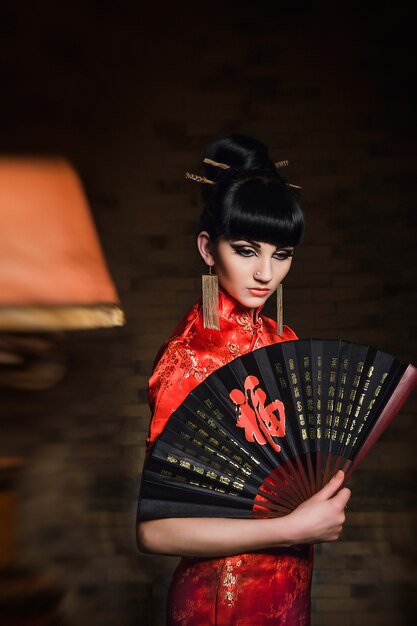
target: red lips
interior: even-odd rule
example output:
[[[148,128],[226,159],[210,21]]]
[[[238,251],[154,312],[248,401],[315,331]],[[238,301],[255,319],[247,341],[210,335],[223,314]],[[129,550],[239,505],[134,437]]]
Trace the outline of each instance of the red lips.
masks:
[[[271,290],[267,289],[257,288],[248,288],[249,293],[254,296],[259,297],[263,297],[269,294]]]

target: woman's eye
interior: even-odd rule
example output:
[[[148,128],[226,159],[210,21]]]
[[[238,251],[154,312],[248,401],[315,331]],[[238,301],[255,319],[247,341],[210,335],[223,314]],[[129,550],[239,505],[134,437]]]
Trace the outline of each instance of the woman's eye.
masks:
[[[236,253],[242,256],[248,257],[254,255],[255,253],[253,249],[244,247],[235,247],[235,249]]]
[[[293,251],[280,251],[282,252],[276,252],[273,257],[279,260],[285,260],[293,256]]]

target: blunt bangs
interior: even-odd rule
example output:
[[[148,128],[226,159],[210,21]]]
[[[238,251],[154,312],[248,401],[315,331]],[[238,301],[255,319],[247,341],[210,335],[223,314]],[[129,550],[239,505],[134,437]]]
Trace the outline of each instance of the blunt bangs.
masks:
[[[283,185],[281,181],[269,179],[262,177],[237,181],[230,187],[224,198],[224,223],[220,227],[218,235],[230,239],[241,239],[258,241],[272,244],[278,246],[297,246],[302,238],[304,227],[304,220],[303,213],[292,191]]]

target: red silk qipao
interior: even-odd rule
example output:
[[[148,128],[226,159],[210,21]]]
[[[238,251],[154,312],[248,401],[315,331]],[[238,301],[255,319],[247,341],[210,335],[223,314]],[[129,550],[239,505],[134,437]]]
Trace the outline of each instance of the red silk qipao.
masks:
[[[169,590],[167,606],[167,626],[308,626],[310,622],[310,594],[313,559],[312,546],[298,546],[294,548],[280,548],[216,559],[183,558],[176,570]],[[201,301],[195,304],[180,322],[172,335],[163,345],[156,358],[153,372],[149,382],[149,399],[152,415],[147,443],[149,449],[162,432],[170,416],[184,400],[188,393],[214,371],[241,355],[276,342],[297,339],[295,333],[285,325],[282,338],[278,336],[275,322],[256,311],[254,315],[225,292],[219,292],[220,331],[203,328]]]

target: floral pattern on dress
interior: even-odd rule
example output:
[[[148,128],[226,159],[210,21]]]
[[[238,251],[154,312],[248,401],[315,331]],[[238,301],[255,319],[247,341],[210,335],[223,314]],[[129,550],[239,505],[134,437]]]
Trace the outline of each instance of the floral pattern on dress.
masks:
[[[234,605],[236,601],[239,590],[238,578],[239,578],[235,568],[239,568],[242,564],[242,560],[238,559],[234,564],[230,558],[225,561],[225,571],[223,579],[222,584],[224,588],[224,600],[230,608]]]
[[[253,553],[218,559],[182,559],[174,575],[169,592],[167,610],[167,626],[310,626],[310,595],[313,559],[313,548],[309,546],[300,546],[292,548],[271,550],[264,553]]]
[[[240,346],[238,344],[229,342],[228,345],[229,352],[234,356],[232,357],[236,357],[240,356],[241,352]]]

